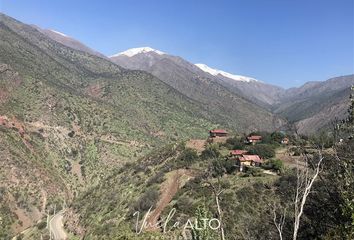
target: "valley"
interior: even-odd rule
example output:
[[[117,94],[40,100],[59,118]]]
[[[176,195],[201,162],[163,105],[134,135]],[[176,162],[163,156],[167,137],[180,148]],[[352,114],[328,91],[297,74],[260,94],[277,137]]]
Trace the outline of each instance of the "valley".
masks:
[[[253,78],[234,74],[211,68],[204,64],[194,64],[180,57],[147,47],[132,49],[107,57],[62,33],[23,23],[0,12],[0,235],[0,239],[93,239],[123,239],[136,240],[185,238],[194,240],[225,239],[278,239],[277,216],[282,216],[284,236],[291,237],[295,215],[293,198],[296,192],[298,172],[313,174],[323,159],[322,173],[313,186],[313,194],[307,203],[299,229],[299,239],[311,239],[315,236],[325,239],[351,237],[352,210],[351,200],[353,148],[352,123],[352,88],[354,75],[336,77],[322,82],[310,82],[298,88],[284,89]],[[187,222],[199,223],[206,218],[214,218],[221,222],[218,230],[192,228],[187,231],[180,225]],[[326,227],[319,224],[323,219],[327,221]],[[146,213],[146,227],[141,220]]]

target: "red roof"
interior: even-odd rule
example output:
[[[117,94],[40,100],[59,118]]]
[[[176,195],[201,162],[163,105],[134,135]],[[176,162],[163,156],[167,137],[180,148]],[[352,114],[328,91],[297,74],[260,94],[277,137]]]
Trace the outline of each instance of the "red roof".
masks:
[[[252,135],[254,136],[250,136],[246,138],[249,140],[261,140],[262,138],[262,136]]]
[[[233,150],[229,152],[231,153],[229,154],[234,155],[242,155],[247,153],[247,150]]]
[[[227,134],[227,131],[222,129],[216,129],[209,131],[212,133],[223,133]]]
[[[262,162],[261,158],[257,155],[244,155],[238,160],[243,161],[251,161],[260,163]]]

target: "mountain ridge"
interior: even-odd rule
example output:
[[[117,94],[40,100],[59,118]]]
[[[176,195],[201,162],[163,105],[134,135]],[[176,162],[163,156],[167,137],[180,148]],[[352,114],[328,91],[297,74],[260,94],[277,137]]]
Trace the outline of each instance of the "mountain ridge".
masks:
[[[158,54],[154,51],[143,51],[131,56],[127,56],[123,54],[119,54],[111,58],[113,62],[125,68],[133,70],[142,70],[150,73],[163,81],[183,94],[200,103],[203,107],[207,107],[216,114],[222,114],[222,112],[228,112],[230,116],[228,117],[230,123],[235,121],[235,119],[241,119],[249,115],[250,122],[254,121],[256,117],[255,113],[259,114],[264,120],[273,121],[278,128],[282,120],[274,116],[268,111],[250,101],[241,94],[232,91],[224,86],[211,75],[205,72],[193,64],[180,57],[166,54]]]
[[[182,92],[197,88],[197,86],[187,85],[196,80],[198,77],[222,86],[229,91],[269,111],[285,118],[295,125],[299,127],[299,131],[303,134],[319,131],[319,129],[329,127],[329,123],[336,119],[345,117],[345,111],[330,111],[334,105],[343,110],[346,106],[349,92],[344,90],[349,88],[354,83],[351,75],[332,78],[325,81],[308,82],[301,86],[287,89],[282,88],[262,82],[253,80],[243,76],[235,76],[220,70],[210,68],[204,64],[192,64],[180,57],[166,54],[168,53],[157,54],[155,49],[149,48],[149,51],[142,51],[130,56],[119,54],[111,58],[112,61],[128,69],[140,69],[151,73],[161,79],[165,79],[168,84]],[[325,112],[329,113],[325,124],[321,124],[319,120],[313,120],[319,118]],[[342,99],[340,104],[337,99],[341,92],[345,94]],[[183,84],[186,86],[187,90],[177,84]],[[306,123],[312,123],[311,127],[306,127]]]
[[[194,64],[205,72],[206,72],[214,76],[216,76],[220,75],[236,81],[242,81],[247,82],[256,81],[260,81],[253,78],[248,77],[239,75],[235,75],[221,70],[215,69],[210,67],[205,64],[201,63]]]

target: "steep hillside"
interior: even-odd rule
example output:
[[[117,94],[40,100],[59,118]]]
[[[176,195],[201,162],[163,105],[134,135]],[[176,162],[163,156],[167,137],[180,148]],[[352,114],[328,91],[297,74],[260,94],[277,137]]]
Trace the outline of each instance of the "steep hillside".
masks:
[[[296,123],[299,133],[312,133],[330,126],[331,123],[336,119],[342,119],[346,117],[349,102],[350,88],[354,83],[354,75],[350,75],[334,78],[333,78],[323,82],[310,82],[298,88],[288,89],[274,106],[274,112],[285,117],[290,121]]]
[[[205,72],[211,75],[222,85],[226,87],[231,91],[267,109],[270,110],[272,105],[281,97],[284,91],[282,88],[262,82],[253,78],[237,75],[232,74],[216,69],[214,69],[204,64],[194,64],[198,67]]]
[[[205,72],[195,65],[181,58],[163,53],[163,52],[146,47],[142,48],[131,49],[119,54],[111,56],[111,60],[121,66],[131,69],[137,69],[147,71],[157,77],[183,94],[200,103],[201,108],[206,108],[215,121],[221,121],[226,125],[231,126],[235,126],[237,130],[242,131],[254,130],[255,128],[269,130],[281,127],[284,122],[263,108],[253,103],[245,97],[240,90],[237,94],[221,84],[215,77]]]
[[[206,136],[210,128],[218,127],[218,123],[210,120],[209,113],[193,101],[146,72],[125,70],[107,60],[85,52],[69,48],[53,40],[34,28],[1,14],[0,19],[0,146],[1,151],[0,166],[0,177],[1,203],[7,203],[0,211],[1,217],[6,224],[1,226],[1,237],[10,236],[34,224],[44,216],[45,212],[60,208],[65,201],[69,201],[79,192],[89,186],[96,184],[113,169],[127,162],[133,161],[159,145],[185,138],[202,136]]]
[[[213,217],[217,212],[215,202],[212,191],[208,183],[218,184],[218,179],[214,176],[213,162],[211,158],[198,157],[193,150],[187,148],[182,144],[175,144],[159,150],[141,159],[134,164],[127,165],[116,171],[99,186],[94,187],[79,197],[74,203],[71,210],[67,215],[68,225],[72,224],[71,219],[79,219],[75,228],[70,230],[79,235],[85,230],[85,239],[129,239],[133,240],[160,239],[175,239],[180,236],[187,219],[194,219],[196,210],[201,206],[205,206]],[[221,181],[224,191],[221,198],[222,205],[225,210],[225,229],[227,229],[227,239],[232,239],[231,236],[243,236],[247,233],[245,229],[256,228],[259,223],[255,222],[250,223],[248,219],[270,220],[267,207],[276,200],[273,190],[269,188],[278,177],[272,175],[268,176],[251,178],[241,178],[233,174],[224,176]],[[138,234],[145,215],[151,206],[151,211],[146,220],[148,224],[156,223],[153,219],[157,213],[161,224],[150,226],[142,227],[142,233]],[[262,224],[262,229],[269,228],[266,236],[275,234],[271,221]],[[248,234],[254,236],[261,235],[261,229]],[[175,214],[168,217],[172,208],[176,210]],[[164,226],[166,231],[162,234],[159,228]],[[218,239],[215,231],[213,239]],[[100,205],[94,204],[100,199]],[[172,226],[179,221],[179,226]],[[132,215],[138,211],[139,215]],[[123,174],[127,171],[131,174]],[[221,158],[217,160],[222,162]]]
[[[284,89],[273,85],[268,84],[258,81],[244,82],[246,81],[237,81],[221,76],[218,77],[220,83],[235,93],[237,93],[245,97],[245,98],[270,111],[272,110],[272,107],[284,93]]]

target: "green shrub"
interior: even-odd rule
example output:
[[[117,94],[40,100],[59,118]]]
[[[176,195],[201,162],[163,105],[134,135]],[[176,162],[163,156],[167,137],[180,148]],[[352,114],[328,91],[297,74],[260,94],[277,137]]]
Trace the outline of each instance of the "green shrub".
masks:
[[[235,150],[238,149],[244,149],[245,147],[245,145],[242,139],[238,137],[232,137],[234,138],[229,138],[227,139],[225,144],[224,145],[226,148]]]
[[[319,147],[330,148],[334,145],[334,139],[333,135],[330,134],[326,132],[321,132],[311,137],[311,139],[310,139],[313,144]]]
[[[293,151],[293,156],[300,156],[302,152],[302,150],[300,148],[296,147],[292,148],[291,151]]]
[[[46,228],[47,224],[46,221],[42,221],[38,223],[37,226],[38,229],[41,230],[45,228]]]
[[[282,133],[280,132],[274,132],[271,134],[271,138],[274,143],[281,143],[282,139],[286,136]]]
[[[19,234],[16,238],[16,240],[20,240],[24,239],[24,234],[23,233]]]
[[[140,197],[134,205],[133,207],[134,211],[138,211],[141,213],[146,211],[155,206],[159,197],[159,192],[157,188],[148,188],[144,194]]]
[[[150,186],[156,184],[162,183],[164,181],[164,177],[165,173],[162,171],[160,171],[150,178],[149,179],[147,182],[147,186]]]
[[[245,172],[243,176],[246,177],[252,176],[255,177],[263,176],[265,174],[263,174],[261,169],[256,167],[254,167],[246,166],[245,168]]]
[[[225,170],[223,162],[225,160],[219,159],[212,161],[211,171],[212,169],[212,176],[215,177],[222,176],[225,172]]]
[[[183,196],[179,198],[175,205],[174,205],[177,211],[188,215],[192,215],[194,210],[191,206],[193,206],[193,199],[187,196]]]
[[[209,144],[211,145],[207,145],[206,149],[201,153],[201,158],[205,160],[208,159],[213,159],[218,158],[221,154],[219,150],[218,151],[218,146],[214,144]]]
[[[265,164],[264,163],[262,167],[265,169],[271,169],[277,171],[281,171],[283,168],[283,162],[281,160],[277,159],[272,159],[268,160]]]
[[[274,146],[273,146],[266,144],[256,144],[258,145],[251,146],[249,149],[249,153],[253,154],[258,155],[263,158],[271,158],[275,156],[275,151]]]
[[[187,168],[191,165],[199,158],[196,150],[189,148],[185,148],[178,158],[177,159],[177,168],[183,167]]]
[[[227,174],[231,174],[237,170],[237,169],[236,165],[235,160],[230,159],[226,159],[225,161],[224,159],[224,167]]]

